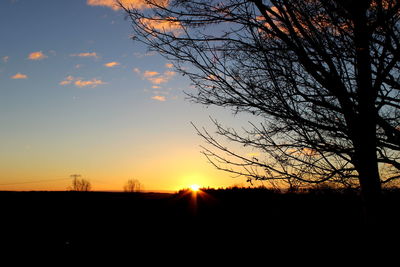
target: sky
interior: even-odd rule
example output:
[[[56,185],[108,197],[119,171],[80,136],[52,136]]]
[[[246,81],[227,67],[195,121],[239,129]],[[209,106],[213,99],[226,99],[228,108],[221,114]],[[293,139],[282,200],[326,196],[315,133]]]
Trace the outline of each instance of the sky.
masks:
[[[79,174],[91,182],[93,190],[121,190],[128,179],[138,179],[146,191],[175,191],[196,184],[206,187],[225,187],[235,185],[246,185],[245,178],[234,178],[229,174],[216,170],[199,151],[204,143],[190,123],[212,130],[210,116],[229,125],[245,125],[246,120],[233,116],[230,111],[215,107],[206,107],[190,102],[183,92],[193,91],[190,81],[176,73],[171,63],[155,53],[149,53],[144,45],[131,40],[131,27],[123,12],[111,6],[109,0],[0,0],[0,135],[0,190],[66,190],[71,184],[70,174]]]

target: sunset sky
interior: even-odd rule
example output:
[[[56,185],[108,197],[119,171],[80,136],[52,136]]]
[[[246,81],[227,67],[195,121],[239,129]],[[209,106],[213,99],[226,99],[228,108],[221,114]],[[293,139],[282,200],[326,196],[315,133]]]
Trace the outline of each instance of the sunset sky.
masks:
[[[233,178],[228,174],[215,170],[200,153],[203,142],[189,122],[212,129],[209,115],[228,125],[239,127],[248,123],[245,119],[233,116],[229,110],[210,108],[191,103],[186,99],[183,91],[192,92],[190,82],[176,73],[171,63],[158,55],[148,52],[142,44],[130,40],[130,23],[124,19],[124,13],[110,6],[108,0],[1,0],[0,5],[0,128],[0,190],[65,190],[71,183],[70,174],[79,174],[91,181],[93,190],[121,190],[128,179],[138,179],[146,190],[177,190],[193,184],[214,187],[222,187],[245,183],[245,178]]]

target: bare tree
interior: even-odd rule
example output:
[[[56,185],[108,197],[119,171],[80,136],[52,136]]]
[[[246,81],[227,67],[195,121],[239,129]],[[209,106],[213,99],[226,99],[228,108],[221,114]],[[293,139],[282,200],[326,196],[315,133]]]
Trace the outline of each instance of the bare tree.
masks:
[[[375,210],[381,193],[381,184],[389,182],[400,177],[400,100],[399,96],[400,88],[399,72],[400,68],[400,2],[395,0],[185,0],[148,0],[141,9],[123,6],[133,24],[134,38],[141,41],[173,62],[177,70],[191,79],[197,91],[189,95],[193,101],[203,104],[231,108],[234,113],[252,113],[257,123],[250,123],[246,130],[240,131],[224,126],[215,120],[216,136],[203,129],[195,128],[210,146],[204,148],[204,153],[210,162],[219,169],[247,177],[248,179],[282,181],[293,179],[308,183],[320,183],[330,180],[359,185],[367,207],[370,211]],[[251,157],[227,147],[219,140],[218,136],[241,145],[259,150],[261,156]]]
[[[74,174],[69,176],[72,178],[73,178],[72,185],[70,188],[71,191],[75,191],[86,192],[91,190],[91,183],[87,180],[82,178],[80,179],[78,178],[82,176],[79,174]]]
[[[135,179],[131,179],[127,181],[127,182],[124,186],[124,192],[131,192],[129,193],[136,192],[140,192],[142,187],[141,183],[137,180]]]

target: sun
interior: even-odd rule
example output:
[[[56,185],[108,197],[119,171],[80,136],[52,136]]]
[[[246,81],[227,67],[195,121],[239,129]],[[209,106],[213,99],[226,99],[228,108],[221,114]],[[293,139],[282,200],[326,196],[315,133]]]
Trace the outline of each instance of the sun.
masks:
[[[192,191],[196,192],[200,190],[200,186],[196,184],[194,184],[190,185],[191,192]]]

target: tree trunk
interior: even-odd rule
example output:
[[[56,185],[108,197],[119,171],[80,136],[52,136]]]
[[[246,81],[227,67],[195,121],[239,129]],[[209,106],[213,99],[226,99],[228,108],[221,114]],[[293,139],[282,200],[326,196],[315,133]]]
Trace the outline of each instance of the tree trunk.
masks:
[[[370,52],[370,35],[366,13],[371,1],[366,1],[361,5],[355,5],[353,10],[354,30],[354,38],[356,61],[355,69],[356,73],[357,85],[358,102],[356,119],[353,125],[353,134],[353,142],[355,149],[355,166],[359,174],[359,178],[362,196],[364,203],[364,214],[367,225],[373,225],[378,224],[381,189],[380,175],[379,175],[377,155],[377,137],[376,133],[377,121],[377,113],[375,104],[377,93],[373,88]]]
[[[366,137],[361,137],[359,141],[360,141],[360,146],[357,159],[356,169],[358,170],[362,196],[364,212],[364,222],[368,225],[372,226],[378,224],[380,216],[381,188],[380,177],[377,164],[376,150],[368,141]]]

